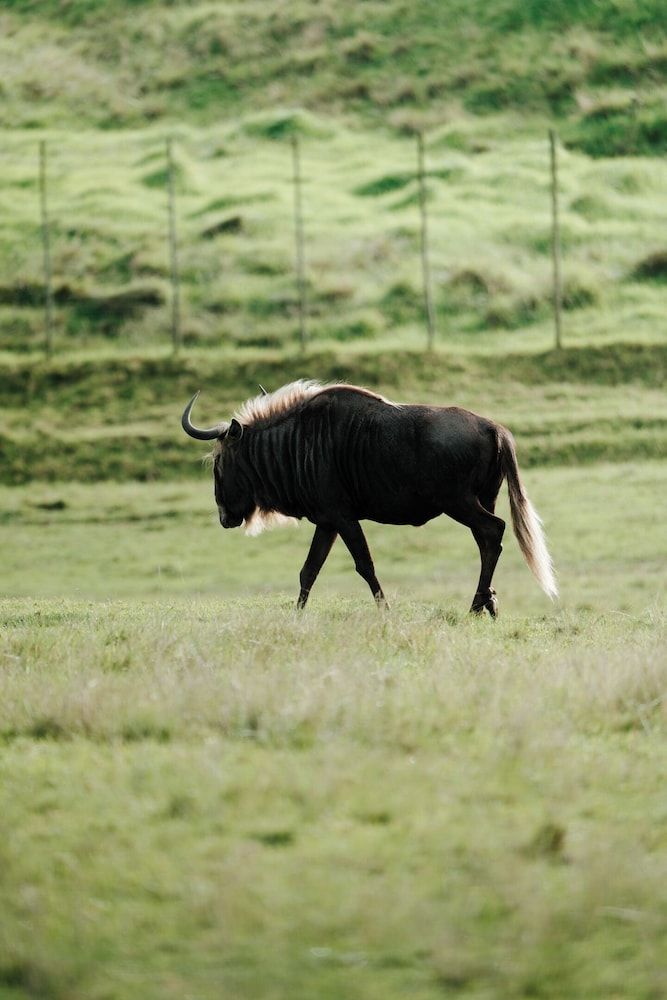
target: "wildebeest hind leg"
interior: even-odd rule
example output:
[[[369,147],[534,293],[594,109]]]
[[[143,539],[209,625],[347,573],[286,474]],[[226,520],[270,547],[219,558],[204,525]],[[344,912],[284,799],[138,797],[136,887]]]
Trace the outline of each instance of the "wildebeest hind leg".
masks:
[[[311,589],[329,553],[337,535],[336,530],[328,526],[317,525],[311,544],[309,552],[300,574],[300,591],[296,608],[301,609],[305,606]]]
[[[469,501],[446,509],[445,513],[459,522],[469,527],[478,545],[481,559],[481,571],[478,584],[470,610],[471,613],[480,614],[486,609],[494,619],[498,611],[496,594],[491,585],[495,568],[502,550],[502,539],[505,528],[505,522],[485,508],[476,497],[472,497]]]
[[[379,607],[386,607],[386,600],[376,575],[373,562],[367,542],[358,520],[338,525],[338,531],[354,560],[356,570],[368,584]]]
[[[505,522],[485,509],[480,503],[476,501],[466,522],[471,530],[479,548],[481,560],[481,572],[476,592],[470,609],[471,613],[480,614],[486,608],[492,617],[497,617],[498,605],[495,591],[491,586],[493,575],[502,550],[502,540],[505,528]]]

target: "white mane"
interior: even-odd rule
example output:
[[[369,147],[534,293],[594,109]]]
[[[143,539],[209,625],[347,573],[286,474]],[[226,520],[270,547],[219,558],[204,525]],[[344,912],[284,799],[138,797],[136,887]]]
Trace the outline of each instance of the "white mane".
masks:
[[[379,400],[393,406],[397,405],[379,394],[364,388],[343,383],[323,384],[315,380],[308,380],[302,379],[285,385],[274,392],[257,396],[246,401],[234,415],[239,422],[245,425],[249,425],[259,421],[279,416],[287,412],[299,403],[315,396],[325,391],[334,390],[350,390]]]
[[[285,385],[273,392],[256,396],[247,400],[234,415],[239,422],[245,425],[280,415],[286,412],[301,402],[315,395],[323,389],[322,384],[314,380],[301,379]]]

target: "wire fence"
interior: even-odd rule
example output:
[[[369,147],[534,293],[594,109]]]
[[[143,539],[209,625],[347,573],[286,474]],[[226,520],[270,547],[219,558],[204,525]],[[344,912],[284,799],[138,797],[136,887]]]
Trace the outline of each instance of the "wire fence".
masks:
[[[291,165],[285,143],[274,143],[254,156],[247,144],[239,153],[215,138],[115,136],[66,146],[61,137],[11,145],[0,154],[0,191],[8,201],[0,256],[4,278],[0,287],[0,325],[3,349],[23,351],[41,347],[47,355],[96,340],[116,339],[131,330],[134,341],[169,342],[176,353],[183,343],[215,343],[210,327],[233,331],[242,344],[238,312],[268,328],[265,341],[269,346],[295,336],[302,349],[319,334],[322,310],[357,312],[372,300],[344,286],[364,272],[367,282],[377,256],[386,283],[392,255],[373,248],[369,233],[381,241],[387,226],[395,243],[402,240],[393,291],[410,300],[411,319],[422,323],[424,349],[432,350],[438,336],[438,306],[434,289],[431,243],[443,237],[442,211],[434,237],[432,180],[445,184],[455,169],[430,162],[428,139],[421,132],[403,144],[393,169],[353,187],[353,194],[376,198],[407,192],[399,206],[404,220],[409,213],[412,229],[396,225],[383,203],[382,214],[360,213],[340,198],[343,186],[348,190],[352,168],[347,165],[344,185],[336,171],[338,152],[327,157],[326,144],[290,135]],[[550,234],[555,347],[562,347],[562,252],[559,223],[557,136],[552,129],[547,137],[550,161]],[[417,280],[418,295],[400,282],[407,265]],[[346,240],[336,267],[331,267],[333,246],[342,232]],[[329,270],[338,273],[338,287],[322,287],[321,279]],[[303,147],[308,147],[312,177],[304,176]],[[363,322],[350,324],[350,336],[367,333]],[[184,288],[189,319],[185,332],[182,317]],[[361,249],[350,253],[356,225]],[[197,314],[214,318],[214,324],[198,323]],[[238,296],[239,279],[246,284],[245,300]]]

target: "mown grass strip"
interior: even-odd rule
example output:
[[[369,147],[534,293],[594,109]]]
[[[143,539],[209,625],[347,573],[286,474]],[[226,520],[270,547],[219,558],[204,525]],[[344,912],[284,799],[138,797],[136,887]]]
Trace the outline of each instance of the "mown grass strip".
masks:
[[[9,407],[56,401],[82,409],[116,400],[145,404],[184,396],[194,387],[239,399],[258,392],[258,379],[272,389],[300,377],[313,377],[325,382],[341,380],[375,386],[453,385],[462,374],[487,378],[492,369],[494,379],[533,384],[554,381],[619,385],[632,382],[661,387],[667,378],[667,344],[617,343],[601,346],[570,347],[538,353],[514,353],[495,358],[442,351],[312,351],[305,353],[266,351],[245,352],[194,352],[178,357],[143,354],[89,356],[84,359],[60,357],[47,362],[35,357],[13,361],[0,360],[1,405]]]

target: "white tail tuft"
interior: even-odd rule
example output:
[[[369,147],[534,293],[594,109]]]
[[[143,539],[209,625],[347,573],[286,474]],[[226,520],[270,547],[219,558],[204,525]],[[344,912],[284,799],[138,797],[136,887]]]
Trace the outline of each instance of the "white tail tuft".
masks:
[[[540,517],[525,492],[519,472],[513,439],[508,430],[502,428],[499,437],[501,467],[507,479],[512,520],[514,532],[527,564],[544,592],[553,600],[559,595],[552,560],[547,547]]]
[[[558,588],[555,577],[552,559],[547,547],[540,516],[526,495],[518,517],[512,504],[510,495],[510,502],[512,509],[514,530],[527,563],[536,579],[549,598],[553,600],[558,596]]]

